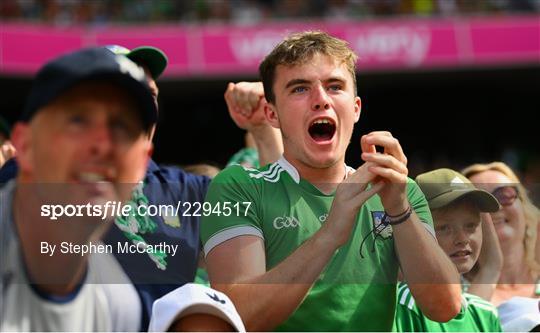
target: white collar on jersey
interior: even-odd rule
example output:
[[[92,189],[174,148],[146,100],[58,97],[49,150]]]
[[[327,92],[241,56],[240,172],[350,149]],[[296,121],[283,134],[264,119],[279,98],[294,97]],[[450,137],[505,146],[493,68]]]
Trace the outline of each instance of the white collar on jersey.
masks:
[[[283,155],[282,155],[277,162],[277,164],[281,166],[291,177],[297,184],[300,182],[300,177],[299,173],[295,167],[288,161],[287,161]],[[356,170],[344,164],[345,172],[345,178],[343,179],[346,179],[349,173],[349,172],[353,172]]]

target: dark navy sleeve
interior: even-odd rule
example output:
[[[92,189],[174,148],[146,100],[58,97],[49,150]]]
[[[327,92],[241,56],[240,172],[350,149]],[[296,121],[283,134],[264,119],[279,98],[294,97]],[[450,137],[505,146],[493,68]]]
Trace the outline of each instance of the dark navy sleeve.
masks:
[[[196,273],[200,249],[199,230],[200,216],[183,216],[184,210],[182,209],[177,220],[173,219],[163,219],[160,215],[151,219],[157,227],[153,232],[142,235],[147,243],[153,245],[162,243],[179,246],[176,255],[167,255],[167,266],[165,270],[159,269],[153,260],[146,254],[137,254],[115,253],[116,258],[136,288],[142,301],[143,313],[141,327],[144,331],[148,326],[152,305],[155,300],[176,288],[193,281]],[[177,167],[161,167],[150,161],[145,178],[144,194],[151,205],[176,205],[180,203],[188,203],[183,208],[198,202],[202,204],[207,192],[210,181],[208,177],[191,174]],[[0,186],[15,178],[18,172],[18,166],[15,159],[10,159],[0,169]],[[118,227],[113,226],[104,238],[104,243],[113,245],[116,250],[118,243],[131,242]]]
[[[143,305],[143,321],[141,326],[144,330],[148,325],[153,301],[176,288],[194,280],[198,264],[200,249],[199,231],[200,221],[200,216],[184,216],[185,210],[196,203],[202,204],[210,182],[209,178],[188,173],[177,167],[161,167],[151,161],[145,177],[144,194],[147,198],[150,205],[171,205],[176,206],[180,203],[180,210],[177,218],[165,218],[158,216],[151,218],[156,225],[155,231],[141,235],[148,244],[157,244],[178,245],[177,255],[167,255],[165,269],[160,269],[152,259],[146,254],[129,254],[117,253],[116,257],[135,286],[141,298]],[[129,240],[118,228],[114,226],[106,237],[105,242],[114,246],[119,242],[125,242]]]
[[[15,159],[13,158],[9,160],[0,168],[0,188],[6,183],[10,180],[16,178],[18,171],[18,165]]]

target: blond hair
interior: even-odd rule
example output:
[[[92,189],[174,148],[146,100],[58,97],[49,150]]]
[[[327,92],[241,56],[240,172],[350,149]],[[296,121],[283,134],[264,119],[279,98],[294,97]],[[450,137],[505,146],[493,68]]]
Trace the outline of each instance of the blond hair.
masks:
[[[308,31],[300,33],[295,33],[290,35],[277,45],[265,58],[259,66],[259,71],[264,88],[266,100],[275,105],[275,94],[273,90],[273,85],[275,78],[275,70],[278,65],[291,66],[304,64],[310,60],[314,55],[319,54],[329,56],[340,62],[345,64],[352,77],[354,92],[356,95],[356,63],[357,57],[346,41],[331,36],[325,32],[317,31]]]
[[[528,195],[528,192],[522,184],[517,176],[509,166],[502,162],[493,162],[488,164],[475,164],[467,167],[460,172],[464,175],[469,178],[479,173],[487,171],[496,171],[503,174],[516,184],[518,191],[518,196],[522,203],[526,228],[524,241],[525,255],[525,260],[530,269],[536,274],[540,274],[540,264],[536,259],[536,252],[537,232],[538,224],[540,220],[540,210],[533,204]]]

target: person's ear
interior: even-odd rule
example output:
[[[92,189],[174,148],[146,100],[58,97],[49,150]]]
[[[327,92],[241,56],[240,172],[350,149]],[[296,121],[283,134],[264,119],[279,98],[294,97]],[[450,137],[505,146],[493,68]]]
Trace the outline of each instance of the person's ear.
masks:
[[[14,125],[12,132],[11,139],[12,143],[15,148],[17,152],[17,161],[20,171],[26,171],[31,170],[33,165],[32,140],[32,133],[30,124],[24,123],[19,122]]]
[[[280,128],[280,124],[278,114],[275,105],[271,103],[266,103],[264,107],[264,110],[266,118],[270,125],[275,128]]]
[[[145,144],[146,144],[145,150],[146,154],[145,158],[145,162],[140,170],[139,175],[140,175],[139,179],[144,179],[146,172],[148,164],[153,153],[154,147],[153,143],[151,140],[147,140]]]
[[[147,151],[148,152],[147,154],[148,158],[151,158],[152,154],[153,156],[154,146],[152,142],[149,143],[151,144]]]
[[[354,102],[355,124],[359,120],[361,112],[361,101],[360,97],[356,96],[354,100]]]

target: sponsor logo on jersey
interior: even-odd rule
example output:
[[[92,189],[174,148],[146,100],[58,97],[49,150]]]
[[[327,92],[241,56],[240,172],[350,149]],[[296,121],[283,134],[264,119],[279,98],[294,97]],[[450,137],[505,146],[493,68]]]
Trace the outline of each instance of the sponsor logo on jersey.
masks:
[[[273,223],[274,229],[279,230],[285,228],[295,228],[299,226],[300,224],[298,220],[294,217],[280,216],[274,219]]]
[[[386,225],[386,226],[382,223],[382,219],[384,215],[384,211],[372,211],[371,213],[372,217],[372,221],[374,232],[375,233],[379,235],[378,237],[383,237],[381,238],[386,239],[392,237],[392,228],[390,225]]]

